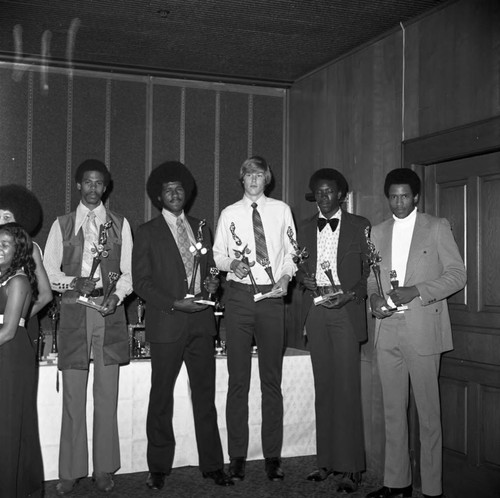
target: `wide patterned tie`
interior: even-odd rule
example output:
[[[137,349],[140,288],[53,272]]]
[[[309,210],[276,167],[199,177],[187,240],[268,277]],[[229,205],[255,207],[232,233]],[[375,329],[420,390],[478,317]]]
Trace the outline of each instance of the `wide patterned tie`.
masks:
[[[266,244],[266,240],[261,217],[257,209],[257,205],[255,202],[251,204],[253,209],[252,215],[252,219],[254,232],[256,251],[256,256],[257,262],[261,263],[264,260],[268,261],[268,253]]]
[[[84,248],[82,260],[82,276],[88,276],[91,270],[94,256],[92,250],[98,243],[98,235],[99,233],[96,221],[96,216],[94,211],[89,211],[83,226],[84,236]],[[95,276],[98,276],[97,270]]]
[[[191,243],[189,239],[186,227],[182,219],[179,216],[176,221],[177,235],[177,243],[180,254],[183,261],[188,281],[190,282],[192,275],[194,267],[194,259],[193,255],[189,250]]]

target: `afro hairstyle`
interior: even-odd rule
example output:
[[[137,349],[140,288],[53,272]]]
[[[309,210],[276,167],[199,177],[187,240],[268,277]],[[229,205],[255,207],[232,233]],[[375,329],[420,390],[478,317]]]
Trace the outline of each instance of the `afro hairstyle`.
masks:
[[[42,220],[42,207],[35,195],[28,189],[22,185],[12,184],[0,186],[0,209],[11,212],[14,216],[15,222],[22,226],[28,234],[32,235],[39,226]]]
[[[392,185],[409,185],[411,189],[413,196],[419,195],[421,191],[421,181],[416,172],[408,168],[396,168],[388,173],[385,180],[384,187],[384,193],[387,198],[389,197],[389,190]]]
[[[163,206],[161,199],[160,199],[163,186],[166,183],[179,181],[181,183],[184,189],[186,198],[186,205],[190,200],[195,188],[195,180],[191,173],[183,163],[176,161],[167,161],[156,167],[151,173],[147,181],[146,189],[149,197],[154,206],[161,210]]]

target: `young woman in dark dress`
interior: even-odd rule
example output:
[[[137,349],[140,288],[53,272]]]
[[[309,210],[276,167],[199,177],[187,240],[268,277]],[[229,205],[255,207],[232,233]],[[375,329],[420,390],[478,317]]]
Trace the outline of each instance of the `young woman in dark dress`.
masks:
[[[38,292],[32,241],[26,231],[17,223],[8,223],[0,227],[0,497],[18,498],[32,496],[42,496],[43,467],[36,423],[36,419],[33,415],[32,395],[37,377],[33,357],[33,345],[29,338],[25,325],[32,302],[37,300]]]

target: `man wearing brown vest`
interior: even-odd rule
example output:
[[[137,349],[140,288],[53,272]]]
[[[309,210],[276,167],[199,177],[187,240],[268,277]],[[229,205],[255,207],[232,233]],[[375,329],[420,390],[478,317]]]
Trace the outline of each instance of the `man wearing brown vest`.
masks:
[[[62,371],[63,387],[63,407],[59,462],[59,480],[57,491],[60,496],[70,493],[77,482],[88,474],[88,455],[86,421],[86,402],[89,365],[92,356],[94,368],[93,478],[99,490],[109,492],[114,486],[112,475],[120,466],[119,440],[117,422],[117,410],[119,365],[128,362],[128,338],[124,309],[120,304],[132,290],[131,267],[132,238],[129,224],[124,217],[106,209],[101,199],[110,181],[109,171],[101,161],[91,159],[83,162],[76,170],[75,179],[80,196],[80,202],[75,211],[57,218],[51,228],[45,249],[46,253],[44,264],[53,290],[62,293],[58,347],[59,351],[58,366]],[[88,296],[95,303],[102,306],[101,311],[76,302],[80,296]],[[110,286],[110,276],[117,273],[118,279],[109,295],[104,291]],[[91,279],[92,266],[96,259],[101,260]]]

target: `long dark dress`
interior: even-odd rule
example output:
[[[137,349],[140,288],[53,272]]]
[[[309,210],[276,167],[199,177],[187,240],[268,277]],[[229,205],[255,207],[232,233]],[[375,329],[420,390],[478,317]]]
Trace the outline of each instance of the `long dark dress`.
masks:
[[[33,393],[36,387],[36,366],[32,343],[29,338],[26,328],[19,326],[14,338],[0,347],[0,497],[17,498],[38,495],[41,491],[43,479],[43,466],[38,431],[37,413]],[[6,287],[7,281],[0,288],[0,315],[4,313],[7,300]]]

